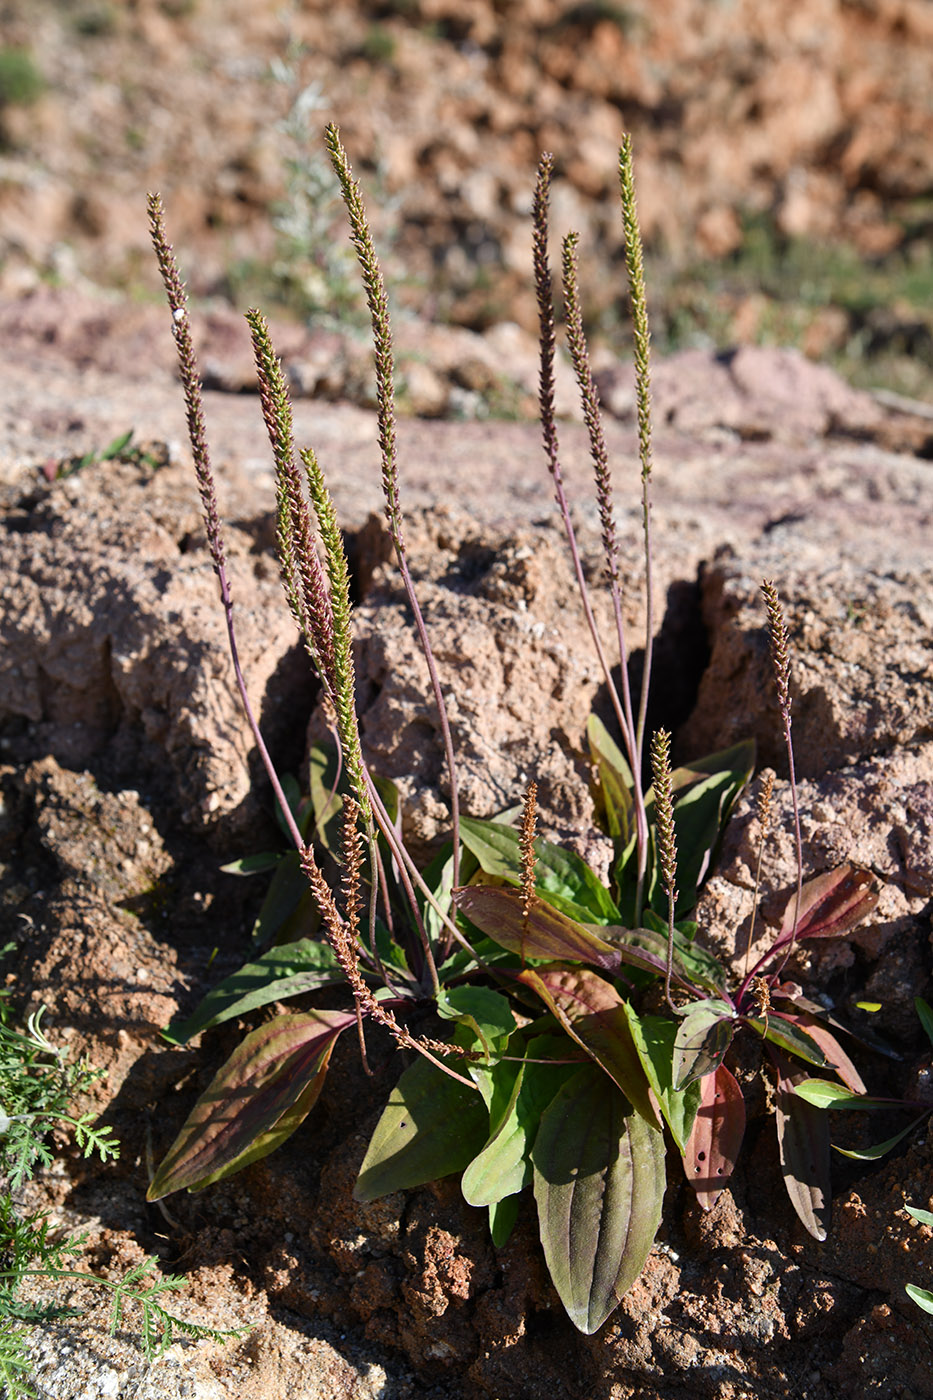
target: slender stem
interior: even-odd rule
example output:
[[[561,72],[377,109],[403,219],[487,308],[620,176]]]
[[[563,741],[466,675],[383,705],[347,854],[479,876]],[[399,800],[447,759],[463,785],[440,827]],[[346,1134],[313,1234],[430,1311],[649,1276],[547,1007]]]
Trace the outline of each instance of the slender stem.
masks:
[[[438,716],[448,771],[455,885],[459,883],[459,864],[460,858],[458,782],[453,744],[447,709],[429,638],[408,567],[399,492],[394,400],[394,362],[387,294],[358,183],[354,177],[336,125],[330,123],[325,130],[325,141],[342,190],[351,230],[351,239],[357,251],[373,327],[378,419],[386,516],[392,537],[399,568],[426,661]]]
[[[768,614],[770,648],[789,767],[789,778],[793,810],[797,872],[797,877],[792,928],[786,953],[775,975],[779,976],[791,955],[796,941],[803,880],[802,840],[791,728],[792,724],[792,703],[790,690],[789,636],[777,591],[772,581],[766,579],[761,586]]]
[[[628,654],[622,613],[618,563],[619,555],[612,495],[612,486],[598,391],[592,375],[578,292],[577,253],[578,234],[570,233],[564,241],[563,274],[568,342],[581,397],[585,422],[588,430],[594,467],[603,544],[620,656],[620,672],[625,723],[621,729],[632,772],[639,882],[636,901],[636,923],[640,922],[641,882],[647,863],[648,825],[641,779],[641,762],[634,720],[628,671]]]
[[[644,664],[637,725],[637,748],[640,760],[643,750],[647,708],[653,653],[653,572],[650,483],[652,468],[650,370],[650,334],[647,309],[642,245],[637,213],[631,138],[627,133],[622,140],[619,158],[620,189],[627,269],[632,309],[636,382],[636,402],[642,485],[642,503],[646,572],[646,636]]]
[[[209,549],[218,581],[237,687],[249,726],[293,843],[300,853],[304,848],[304,843],[262,736],[249,699],[239,657],[235,631],[233,602],[226,572],[225,553],[217,503],[217,496],[207,443],[200,376],[191,333],[186,291],[179,274],[173,251],[165,235],[163,206],[159,195],[149,195],[149,210],[151,234],[170,308],[184,393],[189,433]]]
[[[375,818],[395,857],[401,873],[402,865],[406,868],[415,884],[441,920],[451,937],[465,949],[481,968],[485,965],[447,912],[443,909],[435,896],[424,881],[415,863],[395,831],[393,827],[379,795],[370,777],[370,794],[372,799]]]
[[[548,468],[554,485],[556,501],[564,527],[584,614],[620,731],[624,737],[629,733],[626,717],[597,628],[564,486],[559,453],[554,394],[555,331],[550,269],[548,259],[548,196],[554,158],[546,153],[541,157],[534,201],[534,265],[539,315],[540,364],[539,381],[539,400],[543,439]],[[633,775],[636,787],[640,787],[640,771],[636,765]],[[641,859],[646,860],[646,852],[641,850]]]

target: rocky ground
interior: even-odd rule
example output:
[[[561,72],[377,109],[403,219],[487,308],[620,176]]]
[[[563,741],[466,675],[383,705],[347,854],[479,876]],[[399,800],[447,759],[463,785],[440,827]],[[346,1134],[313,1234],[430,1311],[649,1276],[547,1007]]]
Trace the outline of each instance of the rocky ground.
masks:
[[[115,1274],[150,1250],[191,1281],[179,1305],[191,1318],[253,1328],[241,1342],[177,1344],[156,1368],[141,1366],[129,1332],[107,1341],[105,1306],[85,1291],[86,1320],[35,1335],[36,1376],[46,1396],[363,1396],[611,1398],[933,1396],[927,1321],[902,1290],[933,1275],[933,1238],[902,1206],[930,1206],[930,1143],[923,1129],[881,1164],[836,1163],[835,1228],[823,1246],[804,1236],[784,1197],[771,1126],[757,1102],[741,1169],[711,1215],[703,1215],[673,1168],[661,1232],[644,1275],[597,1337],[574,1334],[546,1280],[529,1211],[506,1248],[496,1253],[452,1182],[360,1207],[350,1197],[356,1168],[396,1060],[374,1039],[375,1081],[363,1077],[351,1045],[339,1049],[322,1099],[303,1131],[282,1151],[206,1194],[146,1207],[147,1175],[235,1035],[215,1031],[194,1049],[165,1049],[158,1030],[243,959],[254,901],[219,864],[269,842],[267,802],[236,705],[184,447],[177,389],[154,344],[145,376],[116,372],[124,315],[97,308],[96,332],[78,369],[72,341],[3,337],[4,490],[2,659],[3,912],[18,949],[8,966],[27,1004],[48,1003],[53,1032],[108,1070],[97,1102],[124,1142],[120,1162],[101,1170],[65,1153],[35,1193],[64,1224],[91,1224],[90,1266]],[[659,592],[658,717],[676,726],[684,757],[754,734],[762,763],[776,767],[778,816],[764,875],[764,912],[774,918],[793,880],[788,798],[757,592],[761,575],[773,576],[787,602],[794,644],[795,720],[807,869],[817,872],[848,858],[874,871],[883,892],[871,921],[852,939],[799,961],[797,976],[857,1021],[859,999],[881,1003],[871,1024],[898,1047],[899,1061],[865,1060],[872,1088],[896,1095],[930,1080],[912,997],[930,994],[930,903],[933,896],[933,629],[927,424],[886,409],[792,353],[744,349],[727,362],[696,352],[657,367],[656,518]],[[598,856],[580,754],[583,721],[600,696],[550,498],[537,431],[531,424],[403,421],[401,429],[413,559],[435,645],[456,699],[451,712],[468,807],[493,812],[537,774],[546,828]],[[371,415],[356,406],[299,402],[299,431],[329,467],[363,595],[357,615],[363,730],[373,766],[401,781],[410,837],[429,843],[445,819],[439,752],[421,696],[420,667],[378,523],[378,466]],[[270,528],[271,486],[255,399],[214,390],[207,394],[247,671],[273,747],[285,767],[297,767],[315,698],[278,595]],[[744,948],[756,843],[754,787],[739,809],[698,917],[722,954]],[[622,369],[605,381],[624,548],[628,624],[641,627],[636,441]],[[597,540],[582,430],[568,422],[561,431],[586,557],[596,568]],[[111,442],[132,420],[143,451],[54,477],[63,442]],[[63,297],[59,325],[82,324],[89,312]],[[170,445],[148,438],[160,422]]]
[[[104,285],[148,297],[156,289],[142,208],[146,189],[161,189],[194,291],[240,305],[277,300],[304,315],[351,314],[359,295],[320,137],[326,121],[336,120],[362,181],[397,303],[422,318],[481,331],[511,321],[534,330],[528,217],[534,169],[542,149],[555,152],[554,229],[580,229],[582,274],[590,319],[617,348],[626,340],[616,162],[620,130],[634,134],[642,222],[649,249],[655,336],[667,348],[752,341],[797,345],[813,357],[833,356],[849,375],[925,397],[933,361],[930,231],[932,15],[923,0],[757,0],[600,3],[529,0],[502,6],[487,0],[339,0],[326,5],[300,0],[6,0],[0,11],[0,290],[14,294],[44,281]]]
[[[545,829],[599,860],[582,752],[585,717],[605,702],[580,617],[539,442],[527,210],[538,150],[556,151],[555,229],[579,226],[622,535],[626,617],[638,664],[644,616],[633,382],[624,347],[614,167],[620,127],[633,130],[661,345],[686,347],[655,365],[656,694],[653,721],[674,727],[678,758],[689,758],[750,735],[778,777],[762,909],[773,920],[794,880],[788,787],[757,590],[771,576],[786,600],[794,650],[795,735],[807,870],[851,860],[873,872],[882,893],[870,921],[852,938],[798,959],[794,973],[855,1025],[869,1020],[900,1057],[859,1061],[875,1093],[930,1095],[931,1063],[912,998],[933,998],[933,599],[930,408],[856,390],[811,357],[844,359],[851,379],[930,397],[930,13],[921,0],[716,5],[411,3],[310,5],[231,0],[7,0],[0,10],[0,941],[16,945],[2,967],[19,1006],[49,1005],[49,1033],[107,1070],[95,1102],[124,1143],[120,1161],[101,1170],[63,1147],[29,1198],[63,1226],[89,1226],[88,1266],[115,1278],[150,1251],[190,1281],[176,1307],[192,1319],[251,1330],[228,1345],[177,1342],[157,1366],[144,1366],[128,1323],[109,1339],[106,1306],[91,1287],[71,1291],[85,1317],[33,1333],[36,1381],[43,1397],[439,1400],[674,1400],[933,1396],[930,1320],[904,1294],[905,1281],[933,1288],[933,1234],[903,1210],[933,1207],[926,1125],[878,1164],[837,1159],[835,1228],[822,1246],[805,1236],[786,1200],[763,1092],[753,1100],[748,1144],[731,1187],[705,1216],[671,1160],[662,1229],[643,1276],[596,1337],[575,1334],[547,1281],[529,1208],[501,1252],[450,1181],[363,1207],[351,1201],[353,1178],[398,1059],[374,1036],[367,1080],[350,1045],[339,1045],[324,1094],[304,1128],[282,1151],[207,1193],[146,1206],[148,1176],[237,1034],[223,1027],[186,1050],[167,1049],[158,1031],[243,960],[261,888],[218,867],[275,839],[266,790],[231,688],[224,630],[202,537],[169,332],[146,245],[144,190],[159,186],[198,305],[195,322],[249,687],[278,762],[297,772],[317,698],[283,604],[272,552],[272,482],[240,307],[258,298],[275,312],[274,334],[294,391],[298,439],[318,450],[345,526],[359,599],[356,618],[363,734],[373,768],[400,783],[409,839],[427,847],[447,819],[436,729],[382,526],[369,356],[327,172],[303,135],[336,118],[365,182],[398,307],[402,471],[415,573],[447,684],[466,807],[484,816],[515,800],[529,775],[538,777]],[[722,957],[745,953],[756,854],[758,777],[736,813],[697,917]],[[557,374],[562,446],[587,568],[599,572],[597,520],[570,372]],[[897,1131],[894,1118],[842,1128],[866,1143]]]

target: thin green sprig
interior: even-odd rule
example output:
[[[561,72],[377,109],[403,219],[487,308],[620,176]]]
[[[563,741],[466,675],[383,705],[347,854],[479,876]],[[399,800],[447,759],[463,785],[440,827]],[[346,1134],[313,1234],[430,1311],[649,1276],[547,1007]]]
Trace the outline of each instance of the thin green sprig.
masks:
[[[670,991],[673,965],[674,937],[674,914],[677,897],[676,876],[677,855],[673,805],[672,776],[670,757],[671,734],[662,729],[654,732],[650,748],[650,758],[652,771],[655,803],[658,858],[662,886],[667,894],[668,904],[668,936],[665,981],[665,998],[671,1010],[676,1013],[677,1009],[673,1002]]]
[[[291,403],[282,366],[275,354],[266,318],[256,309],[246,311],[254,352],[263,414],[273,452],[275,468],[277,509],[276,549],[289,606],[328,698],[334,703],[335,673],[333,607],[314,540],[310,514],[302,490],[301,478],[296,461]]]

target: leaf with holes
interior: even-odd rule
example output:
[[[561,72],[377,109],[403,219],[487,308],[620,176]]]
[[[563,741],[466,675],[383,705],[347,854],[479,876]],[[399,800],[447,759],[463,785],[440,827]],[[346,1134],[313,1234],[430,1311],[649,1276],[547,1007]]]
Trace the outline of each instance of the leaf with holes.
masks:
[[[744,1136],[746,1113],[742,1091],[734,1076],[724,1065],[720,1065],[715,1071],[700,1081],[701,1097],[693,1128],[683,1154],[684,1170],[702,1208],[707,1211],[713,1206],[732,1175]]]
[[[420,1185],[463,1170],[482,1148],[488,1133],[489,1115],[481,1095],[448,1076],[420,1056],[403,1073],[391,1095],[369,1143],[353,1194],[357,1201],[368,1202],[398,1190]]]

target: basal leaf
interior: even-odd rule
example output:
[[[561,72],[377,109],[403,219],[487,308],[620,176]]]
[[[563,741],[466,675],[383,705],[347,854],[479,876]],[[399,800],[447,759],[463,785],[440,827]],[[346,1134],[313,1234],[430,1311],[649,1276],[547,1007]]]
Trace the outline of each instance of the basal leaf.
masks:
[[[600,935],[619,949],[623,962],[665,975],[667,959],[667,924],[650,910],[644,910],[645,927],[631,929],[608,926],[599,928]],[[727,981],[725,970],[716,958],[683,933],[683,927],[696,928],[691,923],[674,927],[673,973],[682,984],[722,995]]]
[[[878,1107],[891,1107],[887,1100],[873,1099],[834,1082],[818,1079],[804,1079],[796,1084],[795,1093],[810,1104],[823,1109],[838,1108],[864,1109]]]
[[[700,1102],[692,1130],[683,1154],[684,1171],[703,1210],[711,1209],[732,1175],[744,1136],[746,1113],[741,1087],[726,1066],[720,1065],[714,1072],[700,1081]]]
[[[923,998],[917,997],[914,1003],[916,1011],[922,1026],[929,1040],[933,1045],[933,1010]]]
[[[579,1069],[578,1065],[525,1063],[507,1066],[513,1073],[513,1091],[503,1113],[494,1118],[494,1107],[490,1108],[490,1139],[465,1171],[461,1183],[464,1199],[473,1206],[492,1205],[518,1192],[532,1180],[530,1153],[543,1112],[562,1086]]]
[[[658,1115],[650,1096],[648,1081],[634,1042],[622,998],[613,986],[588,969],[556,967],[528,969],[518,975],[518,980],[535,990],[569,1035],[611,1078],[640,1115],[654,1127],[660,1128]]]
[[[536,888],[540,897],[572,918],[583,921],[610,922],[618,920],[619,912],[607,889],[586,863],[575,853],[540,839],[535,842],[536,863],[535,872]],[[513,828],[496,823],[463,817],[460,826],[462,842],[474,855],[486,873],[506,880],[513,886],[520,885],[521,857],[518,832]]]
[[[920,1307],[928,1313],[933,1314],[933,1292],[922,1288],[913,1284],[909,1283],[905,1285],[905,1290],[910,1298]]]
[[[284,856],[282,851],[262,852],[226,863],[220,867],[222,872],[243,876],[247,876],[260,873],[265,873],[275,868]]]
[[[806,882],[802,888],[796,935],[797,940],[840,937],[851,931],[873,910],[879,900],[874,878],[870,872],[847,863]],[[796,895],[792,894],[786,907],[778,939],[774,946],[776,951],[790,942],[793,929]]]
[[[865,1149],[844,1149],[835,1145],[833,1149],[842,1155],[855,1160],[875,1161],[879,1159],[885,1155],[914,1130],[928,1115],[924,1113],[917,1118],[905,1128],[884,1142]],[[833,1105],[837,1107],[847,1105]]]
[[[296,851],[288,850],[277,864],[264,901],[252,930],[253,939],[261,944],[274,940],[283,943],[314,934],[318,928],[319,917]]]
[[[905,1204],[904,1208],[909,1215],[919,1223],[929,1226],[933,1226],[933,1213]]]
[[[676,911],[679,916],[695,906],[698,891],[709,870],[725,824],[737,798],[754,771],[755,741],[749,740],[674,770],[672,777],[672,787],[675,795],[674,814],[677,849],[677,881],[680,892]],[[650,904],[660,913],[666,912],[666,898],[655,868],[649,895]],[[654,807],[653,790],[646,793],[646,804],[653,831]]]
[[[782,1172],[789,1198],[800,1220],[811,1235],[820,1242],[826,1238],[831,1210],[830,1142],[827,1115],[794,1092],[804,1076],[780,1053],[773,1055],[778,1069],[778,1082],[775,1101],[776,1124]]]
[[[591,1335],[605,1322],[644,1267],[659,1225],[665,1182],[663,1135],[630,1110],[624,1098],[595,1067],[584,1067],[573,1076],[544,1111],[532,1154],[540,1236],[550,1275],[570,1319],[580,1331]]]
[[[699,1001],[692,1004],[676,1030],[673,1055],[673,1081],[676,1089],[683,1089],[692,1082],[713,1073],[721,1063],[731,1043],[735,1026],[735,1010],[728,1003],[718,998]]]
[[[488,1133],[488,1112],[480,1094],[449,1077],[420,1056],[404,1072],[391,1095],[371,1139],[354,1190],[355,1200],[369,1202],[396,1190],[417,1186],[463,1170],[482,1148]]]
[[[185,1044],[197,1033],[262,1006],[346,980],[330,945],[316,940],[304,939],[297,942],[271,948],[255,961],[246,964],[211,990],[189,1018],[171,1022],[163,1036],[172,1043]]]
[[[495,1248],[502,1248],[506,1243],[517,1220],[520,1202],[517,1194],[491,1204],[488,1208],[490,1235]]]
[[[542,960],[579,961],[611,971],[618,970],[621,961],[618,950],[539,898],[533,900],[527,916],[523,912],[521,893],[516,889],[476,885],[457,889],[454,896],[456,905],[478,928],[502,946],[524,958]]]
[[[857,1094],[867,1094],[867,1089],[857,1069],[836,1038],[828,1028],[818,1017],[805,1013],[798,1013],[794,1018],[797,1025],[815,1042],[826,1058],[827,1065],[832,1068],[847,1087]]]
[[[587,724],[587,737],[596,780],[592,788],[597,817],[607,834],[615,841],[617,849],[624,850],[631,838],[634,828],[634,804],[632,792],[634,786],[631,769],[627,761],[598,716],[591,714]]]
[[[475,1035],[487,1059],[497,1050],[502,1050],[516,1027],[515,1016],[506,997],[501,993],[487,987],[466,985],[441,991],[437,998],[437,1012],[444,1019],[463,1022]]]
[[[672,777],[675,794],[674,816],[677,845],[677,877],[681,893],[676,910],[678,916],[689,911],[695,904],[698,890],[709,872],[726,823],[737,798],[748,782],[754,769],[755,746],[753,741],[746,741],[730,749],[693,764],[687,769],[676,770]],[[689,788],[678,793],[678,775],[687,773],[698,775]],[[698,776],[709,771],[708,777]]]
[[[659,1104],[679,1151],[683,1154],[701,1099],[701,1088],[698,1082],[691,1083],[685,1090],[674,1090],[672,1078],[674,1043],[678,1025],[669,1017],[636,1014],[628,1002],[623,1003],[635,1046],[650,1086]]]
[[[786,1014],[772,1011],[766,1018],[746,1016],[744,1021],[760,1035],[784,1051],[820,1068],[828,1067],[827,1059],[821,1047],[813,1037],[797,1023],[797,1018]]]
[[[309,1085],[317,1076],[318,1090],[337,1035],[356,1020],[353,1012],[317,1011],[279,1016],[247,1035],[216,1075],[197,1103],[156,1173],[147,1196],[152,1202],[182,1188],[197,1189],[221,1174],[228,1174],[264,1135],[307,1094]],[[312,1105],[305,1097],[305,1113]]]
[[[336,857],[341,848],[340,818],[343,806],[341,791],[341,774],[337,751],[335,745],[315,743],[311,747],[309,757],[310,832],[315,842]]]

